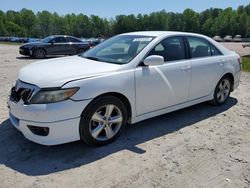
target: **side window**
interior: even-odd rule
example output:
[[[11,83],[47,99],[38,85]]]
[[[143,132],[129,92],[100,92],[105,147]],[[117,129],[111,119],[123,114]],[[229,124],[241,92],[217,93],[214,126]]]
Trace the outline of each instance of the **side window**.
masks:
[[[164,57],[164,61],[175,61],[185,59],[185,50],[184,43],[182,37],[169,37],[171,38],[167,38],[160,42],[157,46],[153,48],[149,54],[150,55],[159,55]]]
[[[79,40],[71,37],[67,37],[66,40],[68,42],[73,42],[78,43],[82,41]]]
[[[190,50],[192,58],[194,58],[207,57],[212,55],[210,47],[210,43],[207,41],[201,38],[195,37],[187,37],[188,42],[190,47]]]
[[[216,47],[211,44],[210,47],[211,45],[211,51],[213,56],[218,56],[223,54],[216,48]]]
[[[52,42],[57,43],[65,43],[66,41],[65,37],[57,37],[53,39]]]

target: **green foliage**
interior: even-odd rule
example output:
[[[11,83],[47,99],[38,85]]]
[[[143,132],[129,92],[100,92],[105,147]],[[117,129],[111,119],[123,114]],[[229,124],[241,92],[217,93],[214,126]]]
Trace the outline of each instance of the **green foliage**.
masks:
[[[112,19],[108,20],[95,15],[87,16],[83,14],[69,14],[61,16],[56,13],[52,13],[47,11],[42,11],[35,14],[32,10],[23,9],[20,11],[14,11],[10,10],[6,12],[0,11],[0,36],[8,36],[37,37],[42,38],[49,35],[58,34],[66,34],[78,37],[97,37],[102,36],[107,37],[126,32],[149,30],[159,30],[182,31],[200,33],[210,36],[220,35],[220,36],[241,34],[244,37],[250,37],[250,4],[246,6],[239,6],[237,10],[230,8],[225,9],[211,8],[200,13],[196,12],[191,9],[187,9],[182,13],[167,12],[164,10],[158,12],[154,12],[150,14],[126,15],[119,15]]]
[[[245,71],[250,72],[250,57],[242,57],[242,69]]]

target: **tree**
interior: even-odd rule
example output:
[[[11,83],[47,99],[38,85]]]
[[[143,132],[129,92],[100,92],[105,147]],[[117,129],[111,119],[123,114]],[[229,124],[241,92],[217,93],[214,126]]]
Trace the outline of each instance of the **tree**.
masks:
[[[199,33],[200,31],[199,17],[198,13],[195,12],[191,9],[186,9],[183,13],[183,30],[187,32],[192,32]]]
[[[36,36],[41,37],[46,37],[46,36],[54,34],[55,28],[55,26],[53,20],[53,16],[50,12],[46,11],[41,11],[43,12],[38,12],[37,14],[37,18],[38,20],[37,25],[35,29],[36,29]]]
[[[26,9],[19,11],[10,10],[6,12],[0,11],[0,36],[16,36],[39,37],[43,37],[55,34],[66,34],[78,37],[96,37],[103,36],[110,37],[116,34],[135,31],[148,30],[162,30],[181,31],[201,33],[209,36],[220,35],[220,36],[241,34],[244,37],[250,37],[250,4],[246,6],[240,6],[235,10],[231,8],[221,9],[215,8],[211,8],[199,13],[189,9],[184,10],[183,13],[166,12],[165,10],[148,14],[128,15],[118,15],[114,18],[108,20],[95,15],[87,16],[81,13],[79,14],[72,14],[60,15],[46,11],[39,12],[35,15],[33,11]]]
[[[34,15],[33,11],[25,9],[22,9],[20,12],[20,17],[21,21],[19,22],[21,22],[19,26],[21,27],[25,34],[26,37],[31,36],[33,35],[36,22],[37,21],[36,18],[35,13]]]
[[[5,16],[3,11],[0,11],[0,36],[6,36],[8,34],[5,26]]]

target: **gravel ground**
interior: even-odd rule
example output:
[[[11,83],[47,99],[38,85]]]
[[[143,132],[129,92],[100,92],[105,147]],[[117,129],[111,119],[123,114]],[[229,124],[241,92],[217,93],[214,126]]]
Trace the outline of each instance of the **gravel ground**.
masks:
[[[250,47],[243,48],[242,46],[243,44],[247,44],[248,43],[243,43],[239,42],[239,43],[228,42],[224,42],[220,44],[224,45],[226,48],[227,48],[233,51],[235,51],[242,56],[249,56],[250,54]]]
[[[8,111],[6,105],[6,100],[11,86],[16,79],[17,73],[21,67],[35,60],[18,56],[18,46],[0,45],[0,163],[0,187],[6,188],[11,187],[125,187],[217,187],[233,188],[238,187],[246,188],[250,187],[250,74],[243,73],[240,86],[232,95],[225,105],[218,107],[214,107],[205,103],[144,121],[135,125],[128,126],[123,135],[114,143],[104,147],[90,147],[81,142],[77,142],[51,147],[40,146],[25,139],[22,134],[12,127],[8,119]],[[231,48],[235,46],[239,53],[243,54],[238,44],[228,44]]]

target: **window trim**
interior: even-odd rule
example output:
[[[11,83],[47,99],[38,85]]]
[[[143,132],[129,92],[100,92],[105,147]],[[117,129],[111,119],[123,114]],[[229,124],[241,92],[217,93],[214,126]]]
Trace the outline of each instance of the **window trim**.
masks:
[[[81,43],[80,39],[75,38],[75,37],[68,36],[64,37],[66,38],[66,42],[68,43],[72,42],[70,43]],[[68,41],[68,39],[73,39],[77,41],[74,42]]]

